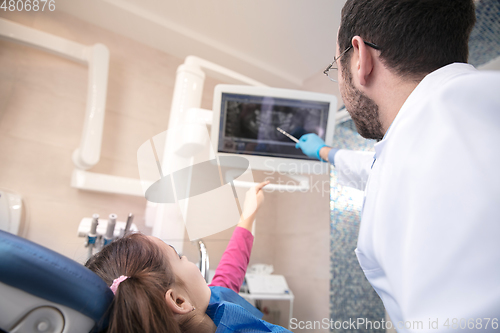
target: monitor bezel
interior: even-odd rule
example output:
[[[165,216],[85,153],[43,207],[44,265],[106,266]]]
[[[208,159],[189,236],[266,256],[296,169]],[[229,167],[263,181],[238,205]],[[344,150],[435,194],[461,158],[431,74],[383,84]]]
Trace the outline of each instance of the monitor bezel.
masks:
[[[329,169],[328,165],[324,162],[293,158],[261,156],[245,154],[229,153],[218,152],[218,145],[220,129],[220,121],[222,94],[227,93],[254,96],[260,96],[298,100],[325,102],[329,103],[328,117],[325,135],[325,142],[328,146],[332,146],[335,126],[335,120],[337,105],[337,97],[333,95],[297,90],[267,87],[261,87],[242,85],[237,85],[219,84],[214,88],[213,109],[213,119],[211,129],[211,141],[214,152],[219,156],[225,156],[238,155],[243,156],[248,159],[253,170],[260,170],[274,172],[293,174],[322,174],[327,173]]]

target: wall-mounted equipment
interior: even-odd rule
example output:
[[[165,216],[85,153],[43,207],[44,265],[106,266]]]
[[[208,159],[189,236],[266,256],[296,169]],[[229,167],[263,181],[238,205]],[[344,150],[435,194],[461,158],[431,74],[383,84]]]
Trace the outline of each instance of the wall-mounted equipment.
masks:
[[[12,234],[18,235],[22,235],[25,231],[25,209],[22,198],[20,195],[7,190],[0,189],[0,230],[6,231]]]

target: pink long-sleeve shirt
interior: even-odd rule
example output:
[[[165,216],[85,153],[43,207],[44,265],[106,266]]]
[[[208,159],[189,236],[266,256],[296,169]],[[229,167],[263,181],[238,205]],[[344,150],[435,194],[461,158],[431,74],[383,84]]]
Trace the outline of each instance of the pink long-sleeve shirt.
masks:
[[[228,288],[238,293],[244,280],[253,244],[254,237],[251,232],[244,228],[240,227],[236,227],[225,251],[218,265],[210,286],[219,286]]]

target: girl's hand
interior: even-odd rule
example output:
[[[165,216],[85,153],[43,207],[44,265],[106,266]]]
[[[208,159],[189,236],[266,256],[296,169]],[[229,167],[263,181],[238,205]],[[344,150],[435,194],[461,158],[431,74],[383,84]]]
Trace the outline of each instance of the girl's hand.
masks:
[[[265,181],[249,189],[246,193],[245,201],[243,211],[238,226],[243,227],[251,231],[254,219],[257,212],[260,207],[264,201],[263,187],[269,184],[269,181]]]

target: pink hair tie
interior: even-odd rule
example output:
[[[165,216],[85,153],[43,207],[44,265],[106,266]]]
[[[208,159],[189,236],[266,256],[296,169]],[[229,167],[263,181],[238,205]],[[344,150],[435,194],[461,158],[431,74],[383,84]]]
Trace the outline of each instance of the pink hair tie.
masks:
[[[110,288],[114,295],[115,294],[116,294],[117,289],[121,282],[122,282],[129,278],[130,277],[126,276],[123,275],[119,277],[115,279],[114,278],[112,285],[111,284]]]

